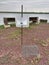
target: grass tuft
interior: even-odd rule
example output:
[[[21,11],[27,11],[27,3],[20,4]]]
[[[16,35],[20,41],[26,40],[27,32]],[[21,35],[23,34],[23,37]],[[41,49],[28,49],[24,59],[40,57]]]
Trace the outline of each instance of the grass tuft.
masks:
[[[4,29],[4,25],[0,25],[0,29]]]

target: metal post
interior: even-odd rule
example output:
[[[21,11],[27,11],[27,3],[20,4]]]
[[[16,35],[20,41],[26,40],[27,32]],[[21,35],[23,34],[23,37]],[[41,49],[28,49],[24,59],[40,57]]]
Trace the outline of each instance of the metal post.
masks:
[[[23,43],[23,23],[21,23],[21,47]]]
[[[23,24],[21,21],[21,45],[22,47],[23,41]],[[23,5],[21,5],[21,20],[22,22],[23,16]]]
[[[23,5],[21,5],[21,18],[23,18]]]

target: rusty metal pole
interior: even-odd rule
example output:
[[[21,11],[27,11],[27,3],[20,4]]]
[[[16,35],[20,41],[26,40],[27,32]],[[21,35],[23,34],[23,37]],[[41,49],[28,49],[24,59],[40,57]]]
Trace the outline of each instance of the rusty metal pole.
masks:
[[[23,5],[21,5],[21,47],[23,43],[23,20],[22,22],[23,16]]]

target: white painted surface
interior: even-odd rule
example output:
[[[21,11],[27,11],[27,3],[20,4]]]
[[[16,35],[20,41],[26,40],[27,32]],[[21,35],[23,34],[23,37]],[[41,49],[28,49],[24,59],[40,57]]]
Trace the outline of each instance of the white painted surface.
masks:
[[[13,13],[0,13],[0,25],[4,25],[4,18],[15,18],[16,27],[17,25],[18,27],[21,26],[17,24],[19,24],[23,21],[23,25],[26,26],[30,25],[29,24],[29,17],[39,17],[39,18],[38,23],[41,22],[39,20],[42,19],[47,19],[49,24],[49,14],[25,14],[23,15],[23,19],[22,21],[21,18],[21,14]]]
[[[4,18],[15,18],[16,20],[16,15],[11,13],[0,13],[0,25],[4,25]]]
[[[27,19],[22,21],[21,19],[21,21],[17,20],[16,27],[29,27],[29,21]]]

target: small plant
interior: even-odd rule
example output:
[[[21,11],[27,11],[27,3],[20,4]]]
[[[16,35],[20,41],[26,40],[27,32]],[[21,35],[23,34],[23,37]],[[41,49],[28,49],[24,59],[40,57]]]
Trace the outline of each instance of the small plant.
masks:
[[[10,24],[11,27],[15,27],[17,25],[15,24]]]
[[[0,25],[0,29],[4,29],[4,25]]]
[[[27,29],[32,29],[38,26],[40,24],[34,24],[36,23],[29,25],[29,28]]]

